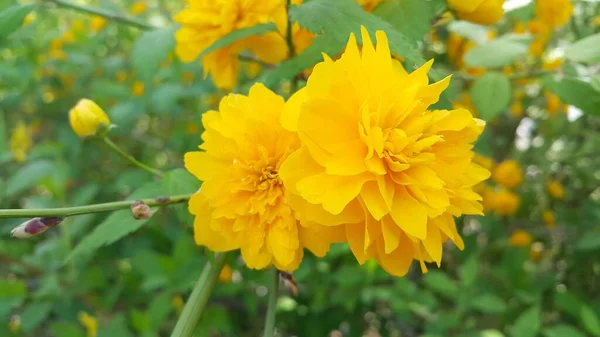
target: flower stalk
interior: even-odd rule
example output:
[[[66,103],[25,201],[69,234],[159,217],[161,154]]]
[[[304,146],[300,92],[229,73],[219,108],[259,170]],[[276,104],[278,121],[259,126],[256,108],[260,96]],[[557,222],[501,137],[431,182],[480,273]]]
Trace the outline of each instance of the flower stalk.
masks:
[[[172,333],[170,337],[190,337],[194,335],[195,328],[207,304],[215,284],[217,283],[220,272],[225,263],[227,253],[216,253],[213,261],[206,263],[200,276],[187,301]]]
[[[265,324],[263,337],[273,337],[275,330],[276,312],[277,302],[279,290],[279,272],[276,268],[272,267],[270,271],[271,275],[271,283],[269,286],[268,304],[267,311],[265,319]]]
[[[107,137],[104,137],[103,140],[105,144],[106,144],[113,150],[121,156],[129,161],[133,164],[142,169],[160,178],[164,177],[164,173],[157,169],[151,167],[139,161],[134,157],[126,152],[115,143]]]
[[[107,212],[130,208],[138,200],[129,200],[125,201],[111,202],[90,205],[60,208],[38,209],[0,209],[0,219],[13,218],[30,218],[39,217],[43,218],[56,217],[64,217],[76,215],[95,213]],[[146,205],[151,207],[182,203],[187,202],[191,196],[190,194],[167,197],[160,197],[156,198],[142,199],[141,202]]]

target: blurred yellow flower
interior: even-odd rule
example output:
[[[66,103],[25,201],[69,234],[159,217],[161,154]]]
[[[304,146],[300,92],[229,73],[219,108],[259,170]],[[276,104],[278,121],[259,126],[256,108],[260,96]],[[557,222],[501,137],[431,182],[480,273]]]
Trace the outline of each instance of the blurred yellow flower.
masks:
[[[123,70],[118,70],[115,75],[115,78],[118,83],[122,83],[126,81],[128,76],[128,75],[127,71]]]
[[[464,214],[482,214],[481,197],[473,191],[473,187],[489,177],[489,171],[472,162],[472,144],[483,130],[485,122],[475,119],[468,110],[427,110],[448,86],[449,77],[430,85],[427,75],[432,65],[431,61],[410,74],[391,56],[386,35],[383,31],[376,31],[377,49],[362,26],[362,50],[358,47],[355,36],[351,35],[343,55],[336,62],[326,56],[324,61],[316,65],[306,87],[295,94],[288,102],[288,112],[281,121],[287,129],[298,132],[302,146],[284,162],[279,172],[288,193],[286,199],[299,213],[301,221],[313,221],[327,228],[343,228],[353,254],[361,264],[374,257],[388,273],[399,276],[406,274],[413,260],[420,260],[422,270],[426,271],[425,262],[441,263],[443,243],[449,239],[462,249],[464,245],[452,217]]]
[[[518,187],[522,183],[523,179],[523,174],[520,166],[518,161],[514,160],[505,160],[497,165],[493,171],[492,178],[496,183],[509,188],[513,188]]]
[[[510,106],[509,110],[512,117],[519,118],[523,116],[523,111],[524,111],[522,102],[519,100],[515,100]]]
[[[76,37],[72,30],[68,30],[63,34],[62,39],[65,43],[73,43],[76,41]]]
[[[24,23],[23,23],[25,26],[30,24],[36,20],[37,16],[36,12],[34,12],[32,11],[26,15],[24,19]]]
[[[453,109],[465,109],[471,112],[474,117],[478,116],[478,113],[472,101],[468,91],[463,91],[460,96],[458,100],[453,101],[452,104]]]
[[[535,0],[535,12],[536,16],[540,18],[545,24],[553,28],[560,27],[568,22],[573,13],[574,7],[571,0]]]
[[[205,246],[214,251],[226,251],[240,249],[242,257],[249,268],[261,269],[273,264],[280,270],[294,271],[303,259],[303,248],[309,248],[316,256],[324,256],[332,242],[342,241],[341,230],[334,228],[309,228],[310,223],[299,224],[294,211],[290,207],[279,173],[283,161],[300,145],[297,134],[282,127],[279,121],[285,109],[284,100],[259,83],[252,85],[248,95],[230,94],[221,100],[218,111],[210,110],[203,115],[204,132],[201,137],[204,141],[200,147],[201,151],[185,153],[185,168],[203,182],[201,190],[192,196],[189,202],[189,211],[195,215],[194,228],[196,244]]]
[[[101,30],[106,26],[107,20],[103,17],[97,16],[93,16],[91,20],[91,29],[95,32],[97,32]]]
[[[561,67],[563,62],[563,59],[559,57],[551,60],[545,59],[542,62],[542,69],[545,70],[555,70]]]
[[[368,12],[372,12],[383,0],[356,0],[357,3],[361,5],[364,9],[364,10]]]
[[[524,22],[520,21],[518,21],[513,28],[513,33],[518,34],[522,34],[526,33],[527,28]]]
[[[132,87],[132,92],[134,96],[140,97],[144,95],[145,91],[145,86],[143,82],[141,81],[135,81]]]
[[[507,189],[503,188],[488,196],[491,198],[489,202],[490,208],[499,215],[508,216],[515,214],[519,207],[520,203],[520,197],[516,194]]]
[[[96,134],[100,128],[110,126],[110,121],[104,110],[93,101],[88,99],[81,99],[69,112],[69,118],[70,124],[75,133],[80,137],[88,137]]]
[[[542,55],[545,50],[547,42],[549,41],[551,31],[549,27],[542,21],[538,19],[528,21],[528,29],[531,34],[535,36],[531,44],[529,49],[529,53],[534,56],[539,57]]]
[[[239,53],[246,49],[251,50],[259,60],[268,63],[277,63],[288,57],[288,50],[284,38],[287,25],[287,14],[285,8],[285,2],[280,0],[238,0],[224,1],[202,0],[188,0],[188,5],[185,9],[175,16],[175,21],[182,25],[175,35],[176,39],[176,53],[181,60],[188,63],[193,61],[207,48],[214,42],[232,31],[253,26],[260,23],[274,22],[278,28],[279,32],[270,32],[260,36],[254,36],[243,39],[225,47],[203,56],[202,61],[205,76],[211,75],[216,87],[223,89],[230,89],[234,87],[237,81],[240,66]]]
[[[491,25],[496,23],[501,20],[504,14],[503,5],[505,0],[448,0],[448,4],[456,13],[459,19],[468,21],[484,25]]]
[[[556,220],[554,212],[550,210],[547,210],[543,212],[542,216],[545,224],[547,228],[552,228],[556,227]]]
[[[473,48],[478,45],[473,41],[469,40],[455,33],[450,32],[447,44],[447,51],[448,57],[453,65],[460,70],[467,68],[466,71],[469,74],[475,76],[479,76],[486,72],[484,68],[468,68],[465,63],[464,57],[469,50]]]
[[[182,297],[183,296],[177,295],[172,297],[172,307],[179,313],[183,310],[185,303]]]
[[[593,21],[593,25],[597,27],[600,26],[600,16],[596,16],[595,18],[594,16],[592,23]]]
[[[475,154],[473,158],[473,162],[483,167],[489,171],[491,171],[494,165],[494,161],[492,158],[485,156],[477,154]]]
[[[245,72],[246,76],[250,79],[254,79],[255,78],[259,75],[262,70],[262,66],[257,62],[247,62],[245,68]]]
[[[554,198],[554,199],[561,200],[564,198],[564,194],[565,194],[563,186],[559,182],[555,180],[552,180],[548,182],[547,187],[548,192],[550,196]]]
[[[518,247],[526,247],[530,246],[533,240],[532,236],[526,231],[524,230],[517,230],[512,233],[512,234],[509,240],[510,245]]]
[[[86,312],[81,312],[79,313],[78,318],[80,322],[84,327],[86,329],[87,335],[89,337],[96,337],[98,332],[98,323],[96,317],[90,315]]]
[[[227,264],[225,264],[221,270],[218,278],[220,282],[227,283],[231,282],[233,273],[232,268]]]
[[[26,125],[23,121],[18,121],[15,127],[12,132],[10,142],[10,146],[13,157],[17,162],[24,162],[26,159],[28,153],[32,146],[32,133],[30,127]]]
[[[558,113],[561,112],[565,112],[567,111],[566,106],[567,105],[563,104],[558,96],[548,91],[545,91],[544,93],[546,100],[546,109],[549,116],[554,116]]]
[[[131,10],[130,10],[133,15],[140,15],[146,12],[148,8],[146,2],[147,1],[135,1],[131,7]]]
[[[61,39],[55,38],[51,40],[50,45],[50,49],[53,50],[59,50],[61,49],[63,45],[63,41]]]

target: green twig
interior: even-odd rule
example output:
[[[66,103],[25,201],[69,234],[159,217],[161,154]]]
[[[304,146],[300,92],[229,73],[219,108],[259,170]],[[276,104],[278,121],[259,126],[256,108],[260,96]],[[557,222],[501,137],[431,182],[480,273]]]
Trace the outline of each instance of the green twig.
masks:
[[[72,9],[83,13],[90,14],[100,16],[110,20],[145,30],[150,29],[154,29],[158,27],[142,22],[141,22],[118,13],[116,13],[93,7],[81,5],[67,1],[63,0],[42,0],[43,2],[56,4],[57,6]]]
[[[129,154],[122,149],[116,144],[107,137],[104,137],[103,140],[108,146],[120,155],[132,163],[140,168],[157,176],[161,178],[164,177],[164,173],[157,169],[151,167],[139,161]]]
[[[106,212],[129,208],[130,206],[138,200],[129,200],[123,201],[105,203],[82,206],[42,209],[0,209],[0,219],[5,218],[23,218],[46,217],[64,217],[84,214]],[[141,199],[142,202],[150,207],[181,203],[187,202],[191,196],[191,194],[186,195],[180,195],[168,197],[151,198],[147,199]]]
[[[263,337],[273,337],[275,329],[276,313],[277,302],[279,290],[279,273],[276,268],[272,267],[271,270],[271,283],[269,287],[269,291],[267,313],[265,319],[265,324]]]
[[[207,262],[204,267],[202,272],[187,301],[173,331],[170,337],[190,337],[194,335],[194,330],[207,304],[213,288],[217,281],[218,277],[226,259],[226,253],[217,253],[213,262]]]

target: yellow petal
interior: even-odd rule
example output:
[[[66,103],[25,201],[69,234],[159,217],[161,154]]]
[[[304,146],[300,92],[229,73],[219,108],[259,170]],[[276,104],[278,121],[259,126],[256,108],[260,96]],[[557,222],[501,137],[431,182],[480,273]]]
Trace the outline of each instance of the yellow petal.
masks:
[[[391,213],[392,218],[397,225],[408,234],[420,239],[424,239],[427,234],[427,209],[420,203],[402,186],[397,186],[395,193]]]

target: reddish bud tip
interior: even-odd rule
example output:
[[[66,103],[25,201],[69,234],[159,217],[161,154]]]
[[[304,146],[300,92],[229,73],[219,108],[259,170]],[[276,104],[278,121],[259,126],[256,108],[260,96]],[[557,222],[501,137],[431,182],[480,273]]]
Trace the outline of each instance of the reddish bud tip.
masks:
[[[135,201],[131,206],[131,211],[134,218],[139,220],[140,219],[148,219],[150,218],[152,214],[149,206],[145,204],[141,201]]]

